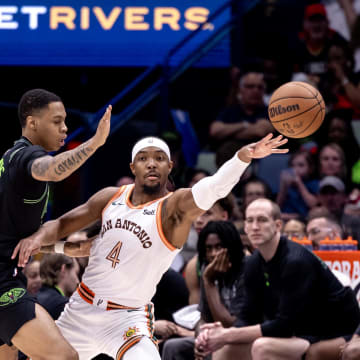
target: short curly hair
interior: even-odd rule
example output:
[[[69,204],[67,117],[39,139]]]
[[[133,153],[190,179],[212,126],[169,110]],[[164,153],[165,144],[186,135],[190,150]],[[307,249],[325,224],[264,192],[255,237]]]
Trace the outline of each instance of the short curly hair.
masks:
[[[62,102],[61,98],[57,95],[53,93],[43,89],[32,89],[23,94],[20,100],[18,107],[18,116],[20,123],[21,127],[24,128],[26,124],[26,117],[33,115],[34,112],[41,110],[47,107],[50,103],[55,102]]]

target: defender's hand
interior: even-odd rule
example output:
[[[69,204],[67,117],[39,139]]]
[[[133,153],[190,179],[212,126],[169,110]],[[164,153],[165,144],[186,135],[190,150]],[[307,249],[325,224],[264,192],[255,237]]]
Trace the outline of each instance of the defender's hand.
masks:
[[[30,256],[35,254],[39,252],[41,247],[41,243],[40,239],[35,238],[31,236],[26,238],[25,238],[20,241],[15,248],[11,257],[11,259],[15,259],[18,254],[19,257],[18,262],[18,266],[21,267],[25,267],[28,262]]]
[[[94,137],[98,146],[102,146],[105,143],[110,131],[110,123],[112,107],[113,106],[109,105],[106,110],[103,116],[99,122],[96,133]]]

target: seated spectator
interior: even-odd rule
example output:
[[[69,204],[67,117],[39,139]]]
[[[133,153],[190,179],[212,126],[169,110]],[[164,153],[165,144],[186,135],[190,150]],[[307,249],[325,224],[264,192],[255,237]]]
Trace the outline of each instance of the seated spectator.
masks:
[[[329,49],[334,44],[347,44],[347,41],[337,32],[329,28],[326,10],[323,4],[310,4],[305,9],[303,24],[303,31],[299,35],[298,40],[293,51],[294,57],[293,61],[295,65],[294,71],[295,73],[300,72],[307,74],[314,85],[318,85],[321,76],[326,73]]]
[[[352,52],[349,46],[345,43],[339,43],[330,45],[328,52],[327,70],[320,78],[318,88],[323,97],[325,102],[328,107],[335,110],[340,109],[347,109],[352,110],[354,119],[358,119],[360,115],[360,75],[353,72],[354,64],[354,60]]]
[[[70,297],[76,289],[79,283],[79,272],[80,268],[77,260],[62,254],[45,254],[42,259],[40,265],[40,273],[43,284],[37,296],[39,304],[43,306],[55,321],[59,317]]]
[[[201,265],[201,297],[199,307],[201,318],[198,325],[205,323],[217,321],[221,322],[224,327],[232,326],[241,307],[243,295],[243,270],[244,252],[238,232],[231,222],[219,221],[210,221],[200,233],[199,238],[199,258]],[[195,337],[182,339],[170,339],[165,343],[162,356],[162,360],[178,360],[182,359],[186,360],[194,357],[194,347]]]
[[[252,177],[244,183],[241,189],[241,211],[244,218],[245,208],[254,200],[260,198],[272,198],[272,193],[269,186],[265,182],[258,178]]]
[[[196,340],[196,350],[201,357],[213,352],[212,360],[245,359],[301,359],[303,355],[310,359],[338,359],[340,354],[340,346],[345,344],[345,339],[354,332],[360,321],[360,310],[354,294],[351,288],[343,286],[321,260],[301,245],[280,236],[282,226],[281,215],[278,205],[266,199],[258,199],[251,203],[246,210],[245,230],[250,240],[257,249],[253,255],[246,262],[244,273],[245,280],[244,305],[235,327],[225,328],[219,323],[203,325],[200,333]]]
[[[351,181],[350,175],[347,169],[346,164],[345,155],[343,150],[338,144],[334,143],[330,143],[323,146],[319,151],[319,156],[318,154],[319,162],[319,174],[320,178],[327,176],[335,176],[340,178],[345,184],[347,189],[350,190],[352,186]]]
[[[321,149],[326,145],[332,143],[339,145],[344,152],[345,158],[346,168],[350,170],[359,159],[360,149],[359,145],[353,133],[352,126],[351,127],[352,110],[346,109],[332,110],[327,114],[326,114],[324,122],[321,127],[316,133],[317,137],[316,141]]]
[[[27,290],[30,294],[35,295],[37,294],[41,287],[40,266],[40,261],[36,260],[33,260],[27,264],[23,270],[23,274],[24,274],[27,280]]]
[[[310,153],[306,151],[299,151],[291,155],[289,163],[290,168],[282,171],[280,178],[280,184],[279,191],[277,195],[277,202],[282,211],[283,220],[287,220],[293,218],[297,218],[306,217],[309,209],[313,207],[317,204],[318,180],[314,178],[314,171],[315,169],[314,162]]]
[[[313,250],[320,250],[320,241],[325,239],[334,240],[337,238],[342,239],[344,238],[344,233],[342,228],[339,222],[334,217],[329,216],[325,217],[320,217],[311,219],[306,226],[306,231],[308,239],[312,242]]]
[[[257,141],[274,129],[267,117],[267,109],[264,103],[264,93],[265,87],[264,74],[256,72],[247,72],[241,76],[238,85],[231,102],[219,115],[215,121],[210,124],[210,137],[214,142],[217,148],[216,155],[216,166],[220,166],[233,155],[236,150],[243,145],[248,143]]]
[[[327,176],[321,180],[319,184],[319,192],[318,196],[319,204],[328,210],[332,216],[335,216],[337,220],[341,223],[347,236],[351,236],[358,241],[360,238],[360,219],[355,212],[355,214],[350,211],[345,211],[345,207],[348,202],[348,198],[345,192],[345,186],[343,182],[340,178],[333,176]]]
[[[229,196],[219,200],[207,211],[195,220],[194,227],[198,234],[200,233],[202,229],[206,226],[209,221],[217,221],[221,220],[225,221],[229,220],[232,214],[233,206]],[[198,257],[198,241],[197,244],[197,252],[188,262],[185,267],[184,274],[187,287],[189,291],[189,304],[198,304],[200,299],[200,265]]]
[[[345,185],[343,181],[339,177],[335,176],[326,176],[319,182],[319,191],[318,198],[319,204],[323,206],[328,209],[333,216],[340,220],[342,216],[345,205],[347,201],[347,197],[345,191]]]
[[[282,232],[282,235],[285,236],[289,239],[295,238],[300,240],[304,238],[306,234],[305,230],[306,226],[305,223],[300,220],[296,219],[290,219],[284,224]]]
[[[129,176],[123,176],[119,178],[116,182],[116,186],[120,187],[124,185],[131,184],[135,183],[134,182],[134,178]]]

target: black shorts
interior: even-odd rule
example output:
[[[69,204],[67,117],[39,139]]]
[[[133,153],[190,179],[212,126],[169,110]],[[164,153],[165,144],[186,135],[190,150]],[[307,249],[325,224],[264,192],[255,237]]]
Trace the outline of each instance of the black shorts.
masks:
[[[350,340],[353,334],[343,335],[345,334],[338,334],[340,335],[326,336],[316,336],[312,335],[296,336],[298,337],[306,340],[310,342],[310,344],[313,344],[322,341],[331,340],[333,339],[343,337],[346,342]]]
[[[0,346],[4,344],[11,346],[12,344],[11,340],[18,330],[27,322],[35,318],[35,308],[36,298],[28,294],[21,281],[16,283],[11,282],[11,286],[6,288],[1,283],[0,296]]]

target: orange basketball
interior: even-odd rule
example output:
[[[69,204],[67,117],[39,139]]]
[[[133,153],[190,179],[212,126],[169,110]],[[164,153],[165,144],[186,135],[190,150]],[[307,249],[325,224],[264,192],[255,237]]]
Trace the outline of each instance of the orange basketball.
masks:
[[[325,113],[325,104],[321,95],[317,89],[310,85],[304,82],[294,82],[286,83],[275,90],[270,99],[268,110],[270,120],[275,129],[286,137],[297,138],[302,138],[313,134],[321,125],[324,119]]]

